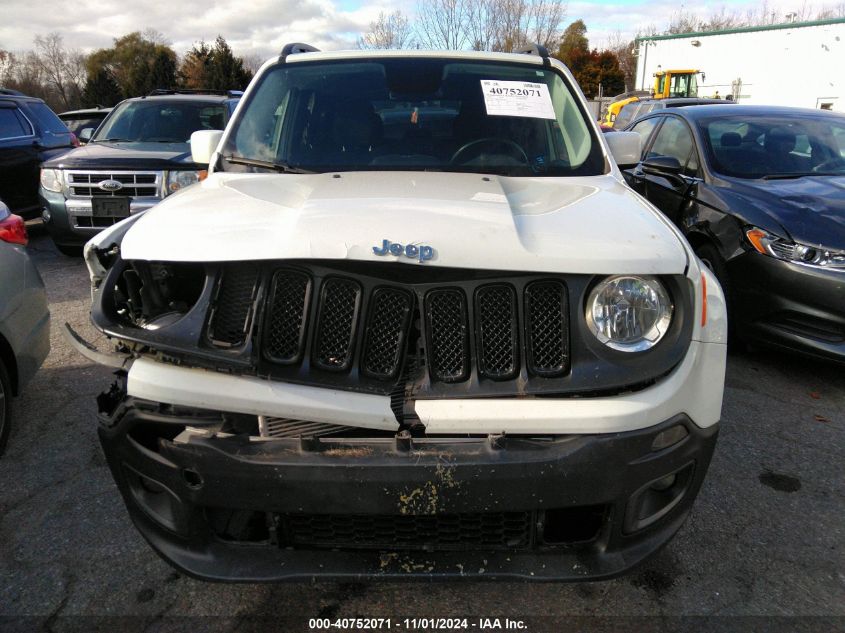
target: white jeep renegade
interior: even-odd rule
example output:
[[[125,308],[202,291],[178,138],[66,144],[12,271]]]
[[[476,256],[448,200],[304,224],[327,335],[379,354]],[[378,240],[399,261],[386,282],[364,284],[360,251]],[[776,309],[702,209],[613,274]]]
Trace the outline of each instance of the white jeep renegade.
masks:
[[[623,132],[601,136],[569,71],[538,46],[520,54],[457,52],[318,52],[305,45],[290,45],[256,75],[225,132],[199,132],[192,137],[194,159],[211,165],[207,179],[95,237],[85,248],[93,284],[92,322],[116,344],[111,354],[76,345],[88,356],[119,368],[117,383],[99,398],[100,434],[105,453],[135,525],[163,558],[196,577],[253,581],[314,577],[485,576],[536,579],[596,579],[624,572],[661,547],[682,526],[705,476],[716,440],[724,380],[726,325],[722,291],[672,224],[626,186],[610,151],[626,163],[639,160],[638,137]]]

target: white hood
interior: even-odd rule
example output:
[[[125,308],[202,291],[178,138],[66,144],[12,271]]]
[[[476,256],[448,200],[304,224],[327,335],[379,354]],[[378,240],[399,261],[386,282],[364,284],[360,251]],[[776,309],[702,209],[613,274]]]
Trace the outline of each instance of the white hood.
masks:
[[[612,175],[576,178],[514,178],[438,172],[347,172],[339,174],[292,175],[219,173],[156,206],[130,228],[121,245],[123,259],[174,261],[228,261],[278,259],[343,259],[381,262],[394,260],[408,265],[505,270],[597,274],[631,273],[652,274],[682,274],[687,266],[687,254],[680,238],[663,217]],[[373,251],[387,241],[403,244],[428,245],[434,249],[434,258],[422,263],[404,256],[378,256]]]

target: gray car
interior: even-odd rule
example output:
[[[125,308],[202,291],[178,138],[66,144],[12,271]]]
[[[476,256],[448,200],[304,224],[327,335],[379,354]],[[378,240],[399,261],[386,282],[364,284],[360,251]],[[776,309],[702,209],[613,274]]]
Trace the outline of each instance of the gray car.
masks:
[[[19,393],[40,367],[50,350],[50,319],[45,288],[37,269],[26,251],[27,236],[24,222],[19,216],[11,214],[7,206],[0,200],[0,455],[4,449],[11,429],[11,397]]]

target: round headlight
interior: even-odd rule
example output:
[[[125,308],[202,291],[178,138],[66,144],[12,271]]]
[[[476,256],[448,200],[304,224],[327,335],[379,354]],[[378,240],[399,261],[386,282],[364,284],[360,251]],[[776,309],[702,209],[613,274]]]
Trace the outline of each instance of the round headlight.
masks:
[[[42,187],[46,190],[58,193],[62,191],[62,187],[61,174],[59,170],[49,169],[41,169],[40,176],[40,182]]]
[[[627,352],[639,352],[652,348],[667,332],[672,319],[673,307],[667,292],[658,279],[648,276],[625,275],[606,278],[593,289],[588,298],[586,309],[587,326],[600,342],[615,350]]]

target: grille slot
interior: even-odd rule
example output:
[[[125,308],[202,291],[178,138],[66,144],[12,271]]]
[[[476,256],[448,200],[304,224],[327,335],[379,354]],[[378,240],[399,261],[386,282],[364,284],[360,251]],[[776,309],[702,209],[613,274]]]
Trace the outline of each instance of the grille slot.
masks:
[[[351,427],[319,422],[262,416],[258,416],[260,437],[277,438],[316,437],[327,436],[349,431]]]
[[[242,263],[228,266],[224,269],[217,291],[207,330],[208,339],[217,347],[233,347],[242,345],[245,341],[251,324],[251,318],[258,285],[258,268],[256,264]]]
[[[475,318],[477,326],[478,348],[478,370],[480,374],[489,378],[501,380],[513,378],[518,370],[518,341],[516,293],[511,286],[502,284],[481,287],[476,291],[475,302]]]
[[[530,546],[532,512],[504,512],[500,513],[477,513],[422,515],[309,515],[292,514],[282,517],[287,533],[292,544],[326,547],[405,549],[410,550],[485,548],[489,549],[526,548]]]
[[[308,275],[295,271],[281,270],[274,273],[267,317],[263,353],[269,361],[285,364],[292,364],[301,361],[303,351],[306,321],[311,288],[311,281]]]
[[[363,372],[373,377],[387,379],[395,377],[398,372],[406,339],[413,301],[412,295],[404,290],[392,288],[381,288],[374,291],[371,299],[364,347]]]
[[[339,371],[347,369],[351,364],[355,332],[361,297],[361,289],[358,283],[349,279],[329,278],[323,284],[321,292],[318,323],[314,346],[314,363],[324,369]]]
[[[568,295],[566,287],[561,282],[549,280],[534,282],[528,285],[525,290],[526,349],[529,370],[538,376],[551,377],[565,374],[569,370],[568,303]]]
[[[464,293],[457,289],[443,289],[429,292],[426,298],[426,315],[428,324],[430,371],[433,378],[445,382],[459,382],[467,379],[469,374],[469,361],[466,301]]]

